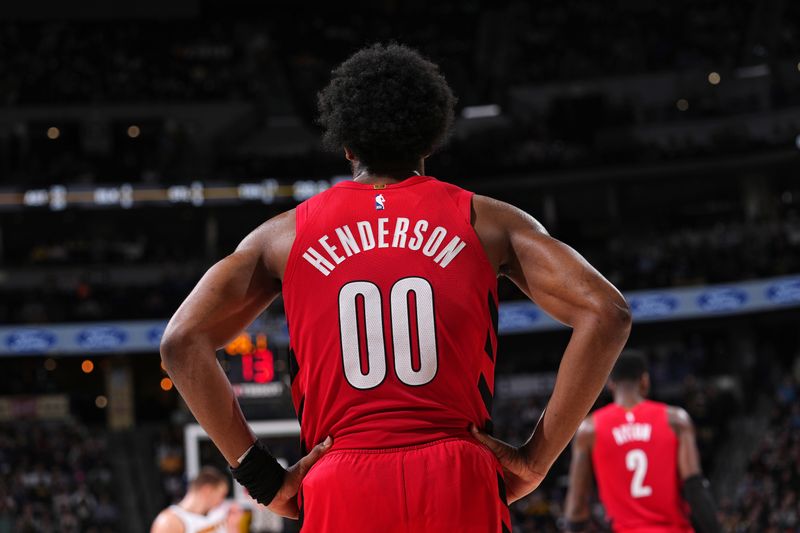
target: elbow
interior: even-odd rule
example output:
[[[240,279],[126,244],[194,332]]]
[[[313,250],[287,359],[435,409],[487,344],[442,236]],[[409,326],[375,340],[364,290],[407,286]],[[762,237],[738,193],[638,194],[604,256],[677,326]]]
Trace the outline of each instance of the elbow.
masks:
[[[623,344],[626,342],[630,334],[632,328],[633,318],[632,312],[629,305],[625,299],[621,298],[619,302],[612,303],[613,307],[613,326]]]
[[[216,361],[216,349],[208,336],[193,327],[173,326],[168,326],[162,337],[159,347],[162,362],[168,374],[172,375],[198,360],[212,359]]]
[[[165,332],[160,342],[159,349],[163,364],[167,372],[171,374],[172,370],[177,366],[185,353],[185,349],[187,339],[187,335],[180,331],[168,328]]]
[[[632,328],[633,318],[632,311],[627,301],[622,296],[616,301],[612,302],[614,309],[615,321],[626,340]]]
[[[597,302],[592,307],[593,320],[600,324],[610,338],[618,339],[623,344],[628,339],[632,326],[633,318],[631,308],[625,299],[618,293],[608,297],[604,298]]]

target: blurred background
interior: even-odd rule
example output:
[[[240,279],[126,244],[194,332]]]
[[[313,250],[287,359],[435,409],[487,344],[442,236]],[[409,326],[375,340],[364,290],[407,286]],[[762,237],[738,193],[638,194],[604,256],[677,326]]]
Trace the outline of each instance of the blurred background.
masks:
[[[459,99],[454,136],[448,147],[428,160],[427,173],[515,204],[537,217],[553,235],[576,248],[627,295],[636,319],[629,346],[645,351],[650,361],[654,398],[685,407],[695,420],[703,460],[727,530],[735,532],[800,532],[800,159],[800,3],[782,0],[632,0],[442,1],[257,2],[248,0],[29,1],[0,3],[0,532],[145,532],[160,509],[180,498],[199,464],[223,464],[212,446],[203,438],[160,365],[158,343],[167,320],[207,268],[233,250],[241,238],[263,221],[349,176],[345,158],[321,151],[314,99],[336,65],[365,44],[393,39],[414,46],[440,65]],[[500,350],[494,407],[495,434],[517,445],[527,437],[545,404],[568,332],[544,316],[505,280],[500,285]],[[289,463],[300,454],[290,399],[286,327],[279,301],[219,356],[250,419]],[[557,532],[562,515],[569,451],[565,453],[540,490],[511,507],[515,532]],[[296,525],[264,518],[252,531],[295,531]]]

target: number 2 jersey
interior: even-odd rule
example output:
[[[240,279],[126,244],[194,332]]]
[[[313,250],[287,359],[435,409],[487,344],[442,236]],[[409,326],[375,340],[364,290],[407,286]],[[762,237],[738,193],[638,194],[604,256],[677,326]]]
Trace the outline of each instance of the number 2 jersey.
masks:
[[[593,413],[595,439],[592,451],[592,460],[600,498],[615,533],[684,533],[693,531],[687,517],[688,507],[680,493],[681,483],[677,467],[678,439],[668,420],[668,408],[666,404],[646,400],[629,409],[613,403]]]
[[[470,423],[490,430],[497,337],[497,277],[470,222],[472,193],[428,176],[414,176],[397,183],[380,185],[344,181],[300,204],[296,210],[296,236],[287,264],[282,288],[290,338],[289,358],[293,401],[301,426],[301,442],[306,451],[331,434],[335,448],[389,448],[414,445],[452,436],[467,436]]]

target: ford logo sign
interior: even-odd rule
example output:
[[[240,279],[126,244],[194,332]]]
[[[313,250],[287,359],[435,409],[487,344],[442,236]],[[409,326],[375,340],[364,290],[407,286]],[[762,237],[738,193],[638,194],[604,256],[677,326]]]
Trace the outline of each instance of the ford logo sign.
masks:
[[[776,303],[789,303],[800,302],[800,279],[794,279],[790,280],[786,280],[774,283],[767,287],[765,295],[767,299]]]
[[[733,288],[722,288],[711,290],[701,293],[697,299],[697,303],[700,308],[706,311],[715,312],[730,311],[735,310],[743,306],[746,302],[748,298],[747,293],[742,290]]]
[[[6,336],[5,341],[6,346],[11,352],[22,353],[29,353],[46,352],[56,344],[57,339],[55,334],[50,331],[38,329],[31,329],[29,330],[21,330],[12,332]]]
[[[122,345],[126,342],[128,335],[125,331],[119,328],[108,326],[98,326],[81,330],[76,336],[76,343],[83,348],[92,349],[107,349],[116,348]]]
[[[652,318],[668,316],[673,314],[678,307],[679,303],[678,299],[672,296],[664,294],[652,294],[632,297],[629,300],[630,307],[635,318]]]
[[[527,331],[536,323],[540,321],[541,317],[540,311],[532,305],[527,303],[522,305],[516,304],[509,304],[501,305],[499,311],[499,318],[498,322],[499,332],[503,333],[512,332]]]
[[[153,327],[147,330],[146,335],[147,341],[151,344],[155,345],[159,345],[162,337],[166,327]]]

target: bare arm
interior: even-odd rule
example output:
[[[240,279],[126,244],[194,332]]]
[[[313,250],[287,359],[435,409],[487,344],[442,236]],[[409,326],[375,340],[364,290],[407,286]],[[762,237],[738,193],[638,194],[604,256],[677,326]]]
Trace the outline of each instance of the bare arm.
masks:
[[[675,407],[668,407],[668,413],[669,423],[678,438],[678,468],[680,479],[683,481],[693,476],[702,474],[700,456],[696,440],[696,436],[694,426],[690,417],[687,412],[683,409]]]
[[[570,247],[551,237],[534,218],[511,205],[477,195],[474,199],[475,228],[490,258],[500,273],[508,277],[532,300],[547,313],[572,328],[573,332],[563,355],[552,396],[544,413],[529,440],[519,450],[526,464],[526,473],[522,475],[532,485],[546,473],[570,440],[600,393],[614,364],[628,337],[631,325],[631,312],[620,292]],[[481,439],[491,447],[487,439]]]
[[[183,524],[179,518],[173,513],[167,510],[163,510],[156,518],[151,527],[150,533],[184,533],[185,529]]]
[[[207,272],[170,320],[161,343],[161,354],[166,368],[193,414],[231,466],[241,467],[233,471],[235,478],[261,503],[274,513],[291,518],[299,517],[297,494],[303,478],[310,468],[333,445],[330,437],[318,444],[296,464],[284,470],[263,446],[254,446],[240,466],[238,460],[256,441],[241,411],[230,384],[216,359],[216,351],[246,328],[279,294],[287,258],[295,237],[295,218],[292,210],[267,221],[245,238],[233,253],[216,264]]]
[[[281,285],[282,265],[294,235],[294,215],[291,211],[268,221],[245,238],[233,253],[215,264],[202,278],[170,320],[161,343],[161,354],[166,369],[191,411],[229,463],[234,466],[238,465],[237,459],[254,443],[255,437],[247,425],[229,382],[216,359],[216,351],[242,332],[279,294]]]
[[[589,504],[593,478],[591,452],[594,441],[594,425],[591,417],[584,420],[577,432],[572,445],[572,455],[569,476],[569,485],[566,500],[565,517],[569,526],[568,531],[582,531],[586,529],[585,525],[581,528],[581,524],[586,524],[590,516]]]

